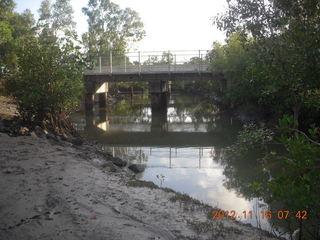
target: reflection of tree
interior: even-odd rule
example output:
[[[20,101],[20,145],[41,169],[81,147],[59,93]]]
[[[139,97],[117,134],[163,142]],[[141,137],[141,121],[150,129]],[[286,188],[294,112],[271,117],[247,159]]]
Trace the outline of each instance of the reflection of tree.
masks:
[[[107,112],[108,116],[124,116],[126,117],[117,120],[118,123],[131,121],[138,122],[142,123],[146,121],[148,122],[148,120],[145,120],[151,118],[147,115],[149,114],[147,110],[148,102],[145,102],[141,104],[137,105],[133,105],[129,102],[131,101],[124,100],[122,100],[118,102],[118,103],[111,107],[107,109]],[[130,116],[130,118],[127,117]]]
[[[253,198],[258,196],[260,190],[267,191],[267,187],[266,186],[270,177],[270,173],[263,162],[263,161],[256,160],[263,156],[261,156],[261,152],[257,151],[253,151],[242,156],[237,155],[233,156],[228,151],[222,158],[224,166],[224,175],[227,177],[224,184],[227,189],[231,189],[236,190],[237,194],[238,194],[250,200]]]
[[[257,145],[255,149],[251,148],[247,151],[239,154],[239,152],[232,151],[228,148],[223,150],[220,158],[218,158],[214,155],[212,156],[214,161],[221,161],[221,164],[224,165],[224,174],[226,178],[224,185],[229,190],[235,190],[238,195],[240,195],[249,200],[257,198],[268,204],[268,209],[272,211],[272,218],[268,220],[270,225],[279,232],[287,232],[291,234],[297,229],[299,228],[299,222],[300,220],[295,217],[295,213],[291,212],[288,219],[279,219],[277,215],[279,211],[282,211],[292,209],[288,202],[285,202],[280,199],[275,199],[270,183],[274,179],[280,174],[284,164],[276,158],[265,158],[267,152],[279,152],[283,150],[274,147],[265,149],[258,147]],[[308,219],[303,221],[304,228],[304,231],[313,231],[318,228],[317,224],[312,220]],[[301,239],[310,239],[310,233],[305,233],[306,235]]]

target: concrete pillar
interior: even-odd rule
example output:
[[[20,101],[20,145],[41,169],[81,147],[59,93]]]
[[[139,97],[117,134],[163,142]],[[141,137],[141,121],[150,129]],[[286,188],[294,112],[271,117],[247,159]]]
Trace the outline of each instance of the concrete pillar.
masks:
[[[151,95],[151,108],[152,114],[151,131],[160,132],[166,132],[168,129],[167,117],[168,97],[168,93],[154,93],[152,94]]]
[[[96,94],[98,95],[99,107],[101,108],[105,108],[107,105],[107,93],[105,92],[101,93]]]
[[[86,129],[91,128],[94,126],[93,108],[94,104],[94,94],[90,93],[87,93],[85,96],[85,111],[86,125]]]
[[[151,80],[153,81],[149,81],[149,91],[151,94],[154,93],[161,93],[168,92],[169,87],[168,85],[168,81],[164,80]]]
[[[152,108],[152,114],[151,131],[154,132],[166,132],[168,131],[167,114],[167,107],[157,106],[156,108]]]
[[[87,113],[92,114],[93,110],[94,100],[94,94],[90,93],[87,93],[85,96],[85,109],[86,115]]]

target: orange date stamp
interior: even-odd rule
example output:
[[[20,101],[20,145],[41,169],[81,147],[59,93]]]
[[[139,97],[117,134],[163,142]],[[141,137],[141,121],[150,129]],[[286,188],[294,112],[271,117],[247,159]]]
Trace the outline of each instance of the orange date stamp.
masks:
[[[234,210],[229,211],[219,210],[213,210],[209,212],[209,218],[212,219],[234,219],[232,220],[241,219],[251,219],[255,218],[266,219],[270,219],[274,218],[279,219],[287,219],[290,217],[295,217],[295,218],[304,220],[307,219],[308,212],[305,210],[297,211],[295,212],[287,210],[282,210],[273,212],[269,210],[262,210],[259,212],[255,212],[255,213],[251,210],[247,211],[245,210],[241,212],[238,212]]]

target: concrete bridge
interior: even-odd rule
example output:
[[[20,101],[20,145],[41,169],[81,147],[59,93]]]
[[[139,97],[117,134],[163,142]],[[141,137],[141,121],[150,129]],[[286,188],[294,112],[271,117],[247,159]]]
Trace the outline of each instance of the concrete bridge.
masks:
[[[95,65],[92,70],[88,70],[84,74],[86,93],[85,101],[86,109],[90,111],[93,107],[94,99],[96,95],[99,99],[99,103],[101,107],[105,107],[105,102],[108,91],[108,83],[113,82],[136,82],[145,81],[149,83],[149,91],[154,97],[158,98],[165,93],[170,92],[171,81],[183,81],[187,80],[191,81],[208,80],[219,78],[219,74],[214,74],[211,69],[207,56],[209,51],[205,50],[192,51],[142,52],[135,52],[120,54],[110,52],[108,56],[98,56],[95,62]],[[161,104],[161,99],[158,100]]]

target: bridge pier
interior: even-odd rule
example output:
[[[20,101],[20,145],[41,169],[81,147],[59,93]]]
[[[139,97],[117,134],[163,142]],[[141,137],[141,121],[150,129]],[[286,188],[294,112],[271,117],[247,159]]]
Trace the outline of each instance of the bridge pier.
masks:
[[[170,84],[168,80],[152,80],[150,81],[149,82],[149,92],[152,93],[160,93],[169,92],[170,88]]]
[[[170,81],[166,80],[151,80],[153,81],[149,81],[149,91],[151,99],[151,105],[152,109],[156,109],[160,110],[164,108],[164,107],[167,108],[168,98],[168,96],[170,92]]]
[[[167,115],[167,111],[169,99],[169,95],[168,91],[163,93],[151,93],[151,113],[152,118],[151,125],[151,131],[154,132],[167,132],[168,130]]]
[[[108,83],[106,82],[101,83],[94,81],[86,81],[85,84],[85,88],[86,92],[85,97],[85,107],[86,115],[92,115],[95,99],[97,96],[99,104],[99,107],[102,108],[106,107],[106,103],[108,91]]]

